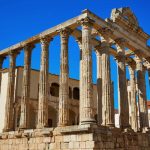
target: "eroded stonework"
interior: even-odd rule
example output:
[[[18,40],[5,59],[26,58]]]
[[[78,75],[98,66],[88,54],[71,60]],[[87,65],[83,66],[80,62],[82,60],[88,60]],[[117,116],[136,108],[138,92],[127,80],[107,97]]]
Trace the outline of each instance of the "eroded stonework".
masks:
[[[99,149],[103,149],[122,150],[126,149],[137,150],[150,150],[150,137],[147,106],[145,72],[150,72],[150,47],[146,45],[149,35],[140,28],[137,19],[130,8],[121,8],[119,9],[114,9],[111,14],[111,18],[104,20],[94,14],[88,10],[84,10],[82,14],[57,26],[49,29],[25,41],[19,43],[4,50],[0,51],[0,69],[3,70],[2,65],[5,58],[9,56],[10,64],[7,75],[0,71],[0,85],[3,77],[8,79],[7,89],[1,88],[0,93],[2,104],[5,104],[5,111],[3,131],[0,136],[0,150],[35,150],[84,149],[90,150]],[[61,45],[59,86],[55,83],[53,87],[58,92],[56,102],[57,100],[56,112],[52,115],[49,111],[49,107],[51,103],[49,95],[49,50],[51,41],[56,35],[60,35]],[[71,117],[72,102],[69,101],[70,97],[70,87],[68,53],[68,48],[69,38],[71,35],[75,38],[79,46],[80,52],[80,79],[79,88],[75,89],[76,94],[75,99],[79,100],[76,109],[75,119]],[[31,73],[31,57],[32,51],[37,43],[41,43],[41,60],[39,78],[37,82],[38,88],[32,88],[31,84],[34,77]],[[119,111],[119,127],[115,126],[114,115],[115,117],[114,106],[114,84],[111,79],[111,74],[110,58],[111,54],[115,58],[117,66],[118,83],[118,87],[117,91],[118,95]],[[16,89],[17,80],[16,79],[16,56],[24,49],[24,65],[22,77],[22,89]],[[93,85],[92,78],[92,49],[95,49],[97,60],[97,85]],[[37,101],[33,102],[30,94],[38,89]],[[127,80],[126,73],[126,68],[129,68],[130,80]],[[20,102],[17,96],[17,91],[21,90]],[[55,126],[49,118],[50,115],[55,121]],[[35,109],[30,108],[32,102],[34,103]],[[38,114],[35,118],[31,115]],[[55,91],[50,90],[51,94]],[[34,121],[34,126],[32,126]],[[5,85],[0,86],[4,87]]]

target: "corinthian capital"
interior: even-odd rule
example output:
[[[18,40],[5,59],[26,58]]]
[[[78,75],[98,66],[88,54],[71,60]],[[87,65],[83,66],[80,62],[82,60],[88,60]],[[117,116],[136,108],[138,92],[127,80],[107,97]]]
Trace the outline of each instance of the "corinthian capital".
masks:
[[[71,29],[66,27],[67,28],[63,28],[57,31],[58,32],[59,32],[62,37],[68,37],[72,32],[72,30]]]
[[[32,44],[26,44],[24,47],[25,52],[26,51],[31,51],[34,47],[35,49],[35,45],[31,43]]]
[[[95,20],[93,20],[88,17],[85,18],[77,22],[79,24],[83,26],[84,26],[88,27],[93,25],[94,21]]]
[[[9,52],[9,56],[13,58],[17,58],[16,57],[20,52],[19,51],[21,50],[12,51],[11,49]]]
[[[102,27],[104,28],[100,28],[98,31],[99,34],[104,37],[110,37],[113,33],[114,32],[110,29],[106,27]]]
[[[49,36],[44,36],[46,37],[41,37],[40,40],[41,44],[44,45],[49,45],[49,42],[53,40],[53,38]]]

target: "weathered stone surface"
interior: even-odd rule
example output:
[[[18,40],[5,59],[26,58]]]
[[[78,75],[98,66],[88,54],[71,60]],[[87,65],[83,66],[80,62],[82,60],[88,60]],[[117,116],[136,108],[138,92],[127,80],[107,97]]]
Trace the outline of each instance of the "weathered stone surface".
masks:
[[[133,150],[138,149],[149,150],[150,143],[150,139],[148,134],[138,133],[133,133],[135,132],[129,133],[122,133],[122,132],[118,130],[118,133],[113,132],[114,129],[110,130],[104,134],[95,133],[94,131],[99,129],[99,131],[101,127],[97,127],[99,128],[93,128],[93,132],[90,131],[85,133],[86,132],[73,134],[72,134],[71,130],[67,135],[59,134],[54,135],[51,137],[31,137],[31,136],[27,138],[15,138],[15,136],[9,137],[6,138],[8,139],[0,139],[0,150],[9,150],[10,148],[14,150],[41,150],[61,150],[63,149],[68,150],[72,149],[89,150],[93,150],[98,149],[96,150],[107,149],[116,150],[116,149],[120,150],[120,149],[124,150],[125,149]],[[83,129],[80,125],[79,129],[81,127],[81,131]],[[11,135],[12,135],[16,133],[12,132]],[[61,132],[61,130],[59,127],[59,131]],[[53,137],[56,140],[52,140]],[[56,130],[58,130],[57,127]]]
[[[146,150],[150,149],[150,140],[146,99],[145,70],[148,70],[150,76],[150,48],[146,43],[150,36],[140,28],[135,16],[129,8],[113,9],[110,19],[104,20],[100,18],[88,10],[84,10],[81,15],[29,39],[7,49],[0,51],[0,83],[1,81],[1,73],[3,60],[8,54],[10,57],[10,66],[8,72],[8,80],[6,100],[5,121],[4,131],[0,136],[0,150],[67,150],[71,149],[78,150],[88,150],[101,149],[122,150],[126,149],[133,150],[138,149]],[[69,76],[68,47],[70,35],[74,36],[79,44],[80,52],[80,94],[78,89],[77,99],[81,101],[73,103],[68,99],[72,99],[72,95],[69,94],[69,90],[73,90],[69,87]],[[61,43],[61,51],[60,80],[57,86],[57,98],[52,97],[53,89],[49,88],[49,45],[52,38],[60,33]],[[31,88],[30,90],[31,82],[30,70],[31,62],[31,52],[34,44],[41,42],[41,64],[40,68],[38,96],[34,99],[30,98]],[[114,128],[114,88],[111,80],[110,55],[116,58],[118,69],[118,89],[120,128]],[[23,49],[24,47],[24,61],[22,94],[19,98],[18,94],[21,90],[16,88],[17,81],[21,81],[20,79],[16,81],[15,73],[16,65],[16,59],[17,53]],[[97,92],[92,80],[92,49],[96,49],[97,61]],[[126,81],[126,68],[125,64],[129,64],[130,81],[128,81],[128,88]],[[49,111],[48,107],[53,105],[56,111]],[[29,113],[29,103],[33,103],[34,108],[30,109],[31,113]],[[74,105],[77,113],[73,114],[72,109]],[[137,111],[137,96],[138,98],[139,107]],[[133,74],[137,70],[137,77]],[[138,87],[136,92],[136,79]],[[18,129],[18,123],[20,119],[20,126]],[[0,90],[0,96],[4,92]],[[78,27],[82,26],[82,31]],[[132,66],[136,64],[136,69]],[[30,115],[33,119],[28,119]],[[72,85],[76,82],[70,82]],[[73,91],[73,97],[76,95]],[[136,117],[139,113],[139,119]],[[29,124],[35,124],[30,127]],[[96,36],[100,36],[99,40]],[[32,93],[37,89],[33,89]],[[55,119],[55,127],[53,121]],[[139,128],[141,132],[137,132]],[[116,46],[112,47],[113,43]],[[94,92],[97,97],[94,97]],[[130,57],[132,55],[137,57]],[[51,96],[48,96],[49,92]],[[58,115],[58,120],[56,119]],[[55,128],[50,128],[52,126]]]

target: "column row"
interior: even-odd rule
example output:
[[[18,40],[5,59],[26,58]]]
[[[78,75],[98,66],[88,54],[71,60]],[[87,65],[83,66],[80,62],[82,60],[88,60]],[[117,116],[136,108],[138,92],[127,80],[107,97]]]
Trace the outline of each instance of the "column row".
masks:
[[[80,70],[80,115],[80,125],[89,124],[95,124],[94,111],[93,87],[92,76],[92,53],[91,34],[93,21],[88,18],[81,21],[82,31],[82,35],[80,51],[81,51]],[[110,53],[109,36],[107,36],[100,30],[100,35],[102,36],[101,45],[97,48],[96,52],[97,56],[97,84],[98,102],[97,100],[98,108],[98,123],[107,126],[114,127],[114,113],[113,84],[111,81],[110,70],[111,72],[110,63]],[[71,34],[71,29],[66,28],[59,31],[61,39],[61,55],[60,59],[61,63],[60,68],[60,75],[59,80],[60,84],[59,103],[59,115],[58,126],[65,126],[69,125],[69,94],[68,79],[69,75],[68,48],[69,35]],[[48,126],[48,85],[49,77],[48,79],[49,69],[49,44],[53,37],[44,37],[40,39],[41,47],[41,60],[39,82],[39,89],[38,112],[38,117],[37,128],[43,128]],[[117,53],[116,59],[117,63],[118,83],[118,94],[120,122],[120,127],[123,129],[130,128],[129,117],[129,106],[127,92],[126,74],[126,70],[125,41],[122,39],[116,39]],[[29,128],[29,111],[30,89],[30,81],[31,59],[32,50],[35,46],[33,44],[29,44],[24,47],[24,59],[23,82],[21,104],[20,129],[24,129]],[[8,79],[8,86],[6,103],[6,107],[5,122],[4,131],[10,131],[14,129],[14,91],[15,73],[16,59],[17,53],[13,52],[10,52],[10,63]],[[148,127],[148,117],[146,101],[146,91],[142,60],[138,55],[136,58],[136,64],[137,76],[139,103],[140,125],[141,128],[144,129]],[[129,64],[130,77],[131,97],[131,104],[132,122],[131,126],[137,131],[137,100],[135,82],[135,68]],[[0,69],[2,66],[0,65]],[[0,76],[1,79],[1,73]]]

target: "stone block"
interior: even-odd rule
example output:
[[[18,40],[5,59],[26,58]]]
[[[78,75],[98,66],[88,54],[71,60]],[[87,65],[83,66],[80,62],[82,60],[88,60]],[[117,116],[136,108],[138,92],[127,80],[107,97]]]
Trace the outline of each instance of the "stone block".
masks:
[[[70,142],[72,139],[70,135],[64,135],[63,137],[63,141],[66,142]]]
[[[81,148],[85,149],[86,147],[86,142],[80,142],[80,148],[83,149]]]
[[[61,142],[61,147],[59,148],[64,149],[68,149],[69,147],[69,143],[65,142],[63,142],[62,144]]]
[[[71,149],[75,148],[72,146],[74,146],[74,142],[69,142],[69,148]]]
[[[50,143],[52,138],[50,137],[43,137],[43,143]]]
[[[94,148],[95,146],[95,142],[93,141],[86,141],[86,148]]]
[[[77,141],[77,135],[71,135],[70,137],[71,141]]]
[[[63,136],[59,135],[57,136],[55,136],[55,142],[59,142],[63,141]]]

